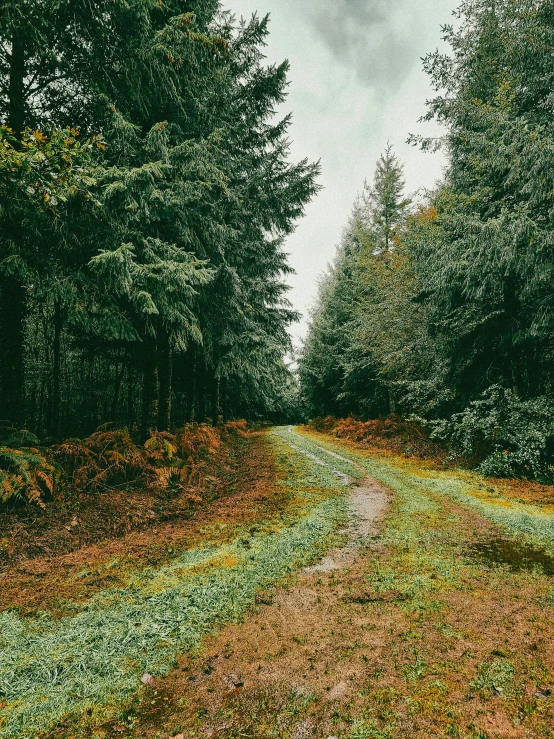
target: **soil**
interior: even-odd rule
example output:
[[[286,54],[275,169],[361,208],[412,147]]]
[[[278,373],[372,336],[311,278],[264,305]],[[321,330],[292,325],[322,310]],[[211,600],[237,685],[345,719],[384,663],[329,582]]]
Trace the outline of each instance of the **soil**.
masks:
[[[327,565],[303,570],[284,588],[261,594],[257,605],[241,624],[230,625],[207,640],[199,654],[181,657],[178,667],[167,678],[156,681],[128,713],[128,723],[110,723],[96,730],[95,737],[141,739],[205,737],[209,739],[263,739],[279,736],[295,739],[322,739],[347,736],[425,739],[454,736],[476,739],[518,739],[554,736],[548,728],[553,725],[554,638],[547,614],[537,596],[537,579],[521,573],[469,568],[456,589],[447,584],[435,595],[430,594],[423,610],[404,602],[410,597],[394,589],[377,594],[372,587],[372,573],[392,561],[402,563],[402,551],[393,552],[380,543],[377,523],[386,509],[386,493],[367,479],[352,494],[352,503],[362,515],[350,531],[347,546],[331,554]],[[498,529],[486,519],[441,497],[442,514],[433,533],[448,549],[450,540],[483,541],[498,535]],[[501,687],[479,690],[473,686],[483,666],[498,660],[510,660],[521,679],[514,699],[503,695]],[[369,709],[374,718],[357,733],[352,727]],[[358,537],[362,532],[371,538],[360,544]],[[407,576],[423,574],[406,571]]]
[[[179,500],[172,500],[164,511],[148,512],[153,498],[129,493],[103,501],[94,496],[82,501],[76,530],[68,531],[65,526],[72,515],[58,506],[37,514],[31,513],[9,520],[9,531],[2,532],[15,542],[9,562],[0,567],[0,611],[15,607],[23,615],[49,609],[55,617],[62,615],[66,603],[82,602],[98,591],[113,587],[124,587],[131,573],[144,566],[160,566],[174,558],[175,551],[192,547],[206,538],[206,530],[217,524],[226,524],[219,533],[212,533],[212,540],[223,540],[233,536],[233,528],[276,513],[289,504],[274,484],[276,474],[268,460],[267,442],[263,433],[259,432],[239,441],[216,456],[205,470],[204,481],[211,493],[205,496],[203,505],[195,509]],[[125,519],[124,511],[130,506],[134,508],[135,529],[119,536],[120,525],[115,536],[109,522],[114,515]],[[35,548],[24,544],[32,535],[38,538],[38,555],[31,556]],[[109,511],[101,514],[98,508],[105,501]],[[24,543],[16,541],[19,535]]]
[[[488,520],[440,495],[440,514],[413,513],[427,536],[425,550],[414,554],[407,545],[384,545],[379,536],[389,497],[380,485],[367,478],[351,491],[351,506],[359,515],[344,531],[346,542],[318,566],[302,570],[284,586],[263,592],[242,623],[231,624],[206,639],[198,653],[183,655],[172,673],[143,686],[133,703],[114,721],[78,732],[78,736],[99,739],[224,739],[285,737],[289,739],[365,738],[386,739],[434,739],[455,736],[471,739],[524,739],[554,736],[554,638],[548,594],[553,582],[527,570],[515,571],[459,552],[460,542],[486,542],[498,537],[498,529]],[[143,547],[159,542],[200,540],[209,526],[222,520],[247,525],[285,505],[275,480],[263,437],[254,439],[241,460],[247,481],[233,494],[194,516],[194,521],[156,526],[156,532],[138,532],[108,545],[121,553],[130,546],[138,562],[144,554],[133,537],[142,536]],[[497,661],[512,663],[518,680],[513,693],[503,693],[502,685],[475,687],[484,667]],[[373,587],[378,572],[393,572],[400,583],[402,578],[427,580],[434,584],[420,601],[393,584],[387,589]],[[456,580],[434,564],[455,554],[462,566]],[[77,737],[74,728],[60,727],[49,739]],[[99,548],[98,561],[107,561],[113,550]],[[358,731],[354,728],[361,717],[368,720]],[[49,577],[60,562],[48,564]],[[75,600],[75,580],[69,587]],[[19,595],[12,589],[11,601]]]
[[[352,489],[349,495],[349,506],[353,517],[347,526],[339,532],[347,537],[347,542],[343,548],[331,550],[323,560],[318,564],[305,570],[310,573],[320,573],[343,569],[351,566],[359,552],[360,545],[369,537],[377,536],[387,511],[389,503],[389,492],[373,478],[367,477],[360,485]]]

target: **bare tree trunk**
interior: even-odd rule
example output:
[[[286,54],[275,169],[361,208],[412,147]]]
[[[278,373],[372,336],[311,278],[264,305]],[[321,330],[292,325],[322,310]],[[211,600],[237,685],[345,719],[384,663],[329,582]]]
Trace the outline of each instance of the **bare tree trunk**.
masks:
[[[135,417],[134,394],[134,378],[132,369],[129,363],[127,374],[127,424],[129,429],[132,430],[134,424],[136,419]]]
[[[15,136],[20,139],[25,126],[25,44],[23,34],[19,31],[14,31],[12,38],[12,46],[10,60],[8,100],[8,125],[13,131]]]
[[[198,382],[197,373],[198,373],[197,366],[196,352],[193,348],[194,355],[192,367],[192,387],[191,408],[190,419],[191,423],[195,423],[197,416],[197,386]]]
[[[211,412],[212,426],[217,427],[219,424],[220,390],[220,378],[214,378],[212,386],[211,399]]]
[[[122,380],[125,366],[124,361],[124,355],[118,361],[116,365],[116,369],[114,389],[111,406],[110,420],[115,423],[117,423],[117,413],[119,402]]]
[[[0,275],[0,418],[19,427],[24,421],[24,327],[26,308],[25,289],[21,277],[17,275]],[[25,123],[25,92],[24,88],[25,68],[25,49],[23,36],[15,31],[12,38],[12,47],[10,56],[8,102],[8,126],[13,129],[19,139]],[[20,224],[15,224],[14,239],[19,238]]]
[[[159,410],[159,382],[156,339],[153,337],[146,337],[143,342],[142,355],[142,370],[143,376],[142,399],[141,435],[144,439],[148,438],[149,430],[157,430]]]
[[[24,375],[24,328],[26,308],[25,289],[18,277],[2,275],[0,281],[0,419],[20,427],[25,418]]]
[[[221,395],[221,402],[222,420],[224,424],[228,422],[228,382],[227,377],[222,378]]]
[[[158,338],[158,362],[159,384],[159,402],[158,425],[159,430],[164,431],[169,431],[171,424],[172,396],[173,356],[167,333],[162,328]]]
[[[52,397],[52,405],[50,431],[51,435],[57,438],[60,433],[60,416],[61,394],[61,338],[63,327],[63,315],[60,301],[57,298],[54,303],[54,329],[53,352],[53,374]]]

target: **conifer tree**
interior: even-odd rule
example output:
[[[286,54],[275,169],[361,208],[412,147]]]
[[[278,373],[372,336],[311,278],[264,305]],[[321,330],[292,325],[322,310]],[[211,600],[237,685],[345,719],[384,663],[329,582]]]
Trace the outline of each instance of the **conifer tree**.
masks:
[[[392,147],[389,143],[377,163],[372,187],[366,185],[362,199],[363,204],[360,216],[371,233],[374,245],[374,250],[379,253],[388,252],[393,249],[398,228],[404,224],[411,200],[404,197],[405,182],[403,175],[403,167],[394,153]]]
[[[171,423],[243,411],[262,414],[280,403],[283,357],[290,343],[285,327],[296,317],[287,302],[283,278],[289,269],[281,244],[316,189],[317,165],[290,163],[286,136],[290,118],[275,122],[275,108],[284,101],[288,64],[265,67],[262,48],[269,29],[267,17],[240,24],[214,0],[188,0],[76,3],[60,0],[42,4],[6,3],[0,22],[1,52],[6,63],[0,70],[0,115],[7,122],[13,108],[10,64],[18,37],[24,39],[22,101],[17,110],[24,112],[18,130],[30,125],[49,141],[68,123],[81,139],[101,133],[94,139],[93,194],[88,205],[75,201],[63,234],[55,229],[47,232],[53,262],[35,261],[32,295],[26,292],[27,272],[22,270],[14,283],[14,265],[24,264],[24,244],[1,240],[0,271],[8,277],[0,291],[0,323],[9,331],[19,325],[1,380],[21,413],[10,419],[53,434],[81,432],[107,420],[140,426],[143,436],[152,428],[168,429]],[[9,288],[18,285],[20,320],[10,320],[17,312]],[[12,380],[14,362],[27,371],[17,371],[18,389]]]

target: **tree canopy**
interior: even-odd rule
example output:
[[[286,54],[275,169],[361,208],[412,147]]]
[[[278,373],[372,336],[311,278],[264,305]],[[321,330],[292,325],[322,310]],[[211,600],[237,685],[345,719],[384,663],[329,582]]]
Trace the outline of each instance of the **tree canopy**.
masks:
[[[282,244],[317,189],[318,164],[290,162],[287,134],[291,118],[275,116],[286,95],[288,64],[265,65],[263,52],[269,19],[256,17],[240,23],[214,0],[146,0],[78,2],[71,0],[47,0],[37,3],[6,2],[0,12],[0,119],[3,123],[0,156],[0,341],[5,349],[0,357],[0,419],[9,425],[27,425],[38,433],[55,436],[85,432],[107,421],[148,429],[168,429],[172,423],[232,416],[264,417],[285,407],[289,381],[283,359],[291,343],[286,328],[296,317],[287,300],[284,278],[290,270]]]
[[[340,413],[374,417],[392,412],[416,415],[434,424],[435,433],[469,454],[494,460],[488,471],[510,474],[543,474],[554,469],[554,434],[545,409],[554,407],[552,372],[554,341],[553,301],[554,237],[552,170],[554,135],[552,118],[554,3],[529,0],[466,0],[459,9],[459,23],[443,30],[452,52],[429,54],[424,63],[437,95],[429,102],[427,120],[436,119],[446,128],[443,139],[411,139],[428,151],[443,146],[449,157],[443,182],[416,207],[407,208],[400,167],[387,165],[392,153],[389,148],[377,164],[374,188],[363,198],[362,217],[355,213],[318,301],[301,362],[302,391],[310,415]],[[327,363],[333,366],[335,374],[322,372]]]

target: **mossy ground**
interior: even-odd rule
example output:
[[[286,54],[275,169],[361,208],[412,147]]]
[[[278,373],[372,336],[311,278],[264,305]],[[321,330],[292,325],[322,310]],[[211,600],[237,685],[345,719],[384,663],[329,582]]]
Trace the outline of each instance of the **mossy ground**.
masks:
[[[325,574],[299,573],[290,586],[253,608],[243,624],[230,626],[208,639],[199,655],[183,657],[176,669],[138,704],[122,736],[166,739],[182,732],[185,737],[318,739],[335,736],[341,739],[400,739],[524,737],[553,737],[554,731],[554,637],[551,625],[554,612],[553,581],[537,568],[519,570],[475,557],[470,544],[500,537],[521,539],[521,514],[542,518],[546,511],[523,510],[514,495],[514,516],[495,523],[496,503],[490,503],[490,519],[477,510],[482,501],[469,493],[490,487],[507,503],[499,508],[510,510],[511,496],[479,476],[444,471],[391,455],[377,456],[318,435],[304,433],[293,442],[327,461],[330,455],[317,451],[322,445],[362,466],[392,488],[392,508],[382,536],[363,547],[356,563],[349,571]],[[527,544],[544,545],[547,539],[541,524],[539,535],[526,533]],[[244,685],[233,690],[225,680],[228,673],[239,674]],[[105,737],[117,736],[113,727],[104,727]]]
[[[294,434],[283,428],[270,437],[276,472],[274,487],[288,503],[271,515],[256,516],[223,543],[206,529],[203,546],[179,555],[162,566],[135,573],[126,586],[95,596],[89,605],[78,604],[76,613],[48,630],[49,641],[56,632],[58,655],[67,655],[69,631],[58,624],[106,615],[106,634],[113,634],[120,615],[134,611],[123,640],[140,638],[147,648],[143,654],[132,640],[127,655],[136,660],[118,686],[112,672],[94,678],[108,683],[103,710],[72,693],[76,687],[61,674],[37,673],[44,686],[57,683],[69,702],[66,717],[44,734],[50,737],[82,737],[162,739],[178,735],[223,739],[283,737],[287,739],[400,739],[524,737],[554,737],[554,581],[537,565],[519,569],[478,557],[472,545],[500,538],[548,550],[552,543],[550,511],[535,498],[530,504],[507,488],[467,473],[443,470],[392,455],[374,454],[315,433]],[[295,445],[340,472],[359,476],[361,466],[391,489],[392,506],[382,536],[365,544],[351,570],[319,574],[297,569],[330,545],[334,525],[344,514],[344,499],[336,473],[285,445],[291,437]],[[14,642],[40,644],[40,624],[29,621]],[[142,670],[157,673],[154,685],[135,689]],[[37,672],[28,652],[20,671],[36,680]],[[0,736],[37,736],[34,730],[18,734],[5,723]],[[29,711],[43,710],[35,684]],[[0,709],[5,717],[16,714],[22,703]],[[355,465],[339,460],[327,452],[337,452]],[[193,620],[191,594],[197,607]],[[144,619],[160,631],[155,635]],[[54,687],[45,697],[52,703]],[[84,681],[89,690],[97,683]]]

